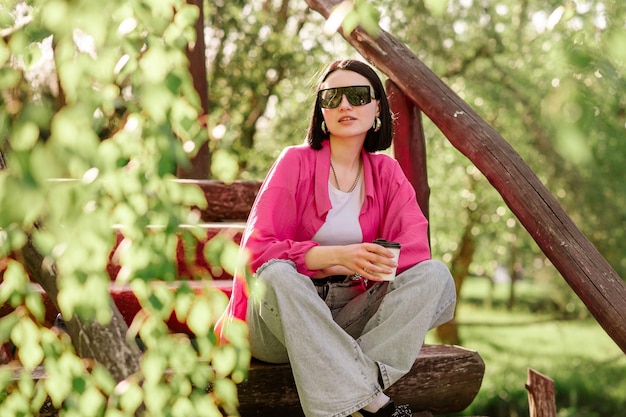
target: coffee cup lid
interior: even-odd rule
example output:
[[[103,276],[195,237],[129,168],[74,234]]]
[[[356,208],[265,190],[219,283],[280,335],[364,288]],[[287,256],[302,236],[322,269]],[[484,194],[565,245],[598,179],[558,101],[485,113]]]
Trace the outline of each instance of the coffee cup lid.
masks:
[[[400,249],[402,245],[398,242],[388,241],[384,239],[380,238],[377,239],[373,241],[373,243],[378,244],[384,247],[389,248],[396,248]]]

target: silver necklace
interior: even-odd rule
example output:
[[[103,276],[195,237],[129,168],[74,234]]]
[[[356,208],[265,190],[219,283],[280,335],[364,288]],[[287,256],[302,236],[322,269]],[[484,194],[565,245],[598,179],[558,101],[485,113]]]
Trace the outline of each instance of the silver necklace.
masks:
[[[347,193],[351,193],[355,189],[357,184],[360,177],[361,170],[362,166],[362,160],[360,157],[359,162],[359,166],[356,177],[352,185],[348,191],[347,192]],[[332,170],[335,181],[339,190],[342,191],[337,178],[336,172],[331,159],[330,163],[331,169]]]

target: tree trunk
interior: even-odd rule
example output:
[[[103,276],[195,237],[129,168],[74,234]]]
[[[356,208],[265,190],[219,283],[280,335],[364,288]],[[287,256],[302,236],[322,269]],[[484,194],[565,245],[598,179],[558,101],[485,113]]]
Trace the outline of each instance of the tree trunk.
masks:
[[[469,274],[469,268],[471,264],[475,250],[475,245],[471,233],[474,224],[470,215],[458,249],[451,263],[451,272],[454,278],[457,298],[458,299],[464,280]],[[438,327],[435,332],[438,339],[443,343],[456,345],[461,344],[456,321],[456,309],[452,320]]]
[[[67,329],[77,353],[81,357],[94,359],[108,369],[112,376],[117,382],[121,381],[139,370],[139,362],[141,353],[139,347],[134,343],[127,343],[126,334],[128,330],[126,323],[115,305],[111,299],[112,321],[106,325],[95,322],[83,322],[76,317],[66,322]],[[44,262],[44,258],[34,246],[29,235],[29,240],[21,250],[20,254],[25,267],[31,278],[40,284],[52,301],[57,311],[60,311],[57,299],[58,293],[56,265]],[[2,149],[0,149],[0,170],[6,169],[6,165]]]
[[[511,146],[466,103],[449,87],[419,60],[408,48],[383,30],[376,40],[360,28],[356,28],[351,34],[342,34],[365,58],[372,62],[394,82],[439,128],[453,145],[473,162],[502,196],[505,202],[608,334],[626,354],[626,284],[606,260],[581,232],[528,166]],[[327,18],[340,0],[307,0],[309,6]]]
[[[208,86],[205,49],[206,49],[204,34],[204,9],[202,0],[188,0],[187,2],[198,7],[199,11],[199,16],[195,24],[196,40],[195,44],[187,49],[187,55],[189,62],[189,68],[193,81],[194,87],[198,94],[202,109],[201,122],[206,129],[209,108],[208,107]],[[210,171],[211,157],[208,143],[204,142],[190,162],[190,166],[185,168],[179,167],[176,175],[180,178],[208,179],[210,175]]]
[[[121,381],[139,370],[140,348],[133,342],[126,343],[126,336],[128,329],[126,323],[115,305],[111,299],[112,320],[106,325],[95,322],[85,322],[75,317],[65,323],[77,353],[80,357],[93,359],[106,367],[117,382]],[[21,251],[21,257],[31,278],[40,284],[52,301],[57,310],[60,311],[57,300],[58,292],[56,266],[47,264],[30,239]]]

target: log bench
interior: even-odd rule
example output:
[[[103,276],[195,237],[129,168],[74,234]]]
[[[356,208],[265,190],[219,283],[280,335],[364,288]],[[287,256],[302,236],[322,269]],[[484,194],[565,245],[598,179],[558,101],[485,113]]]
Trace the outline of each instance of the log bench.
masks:
[[[484,362],[477,352],[456,346],[440,345],[425,345],[410,372],[388,389],[387,393],[399,403],[407,403],[415,410],[421,412],[417,416],[431,416],[435,414],[447,414],[462,411],[472,402],[480,388],[484,372]],[[258,183],[243,182],[229,186],[215,181],[198,181],[209,199],[209,207],[201,214],[206,223],[202,225],[206,230],[206,240],[198,242],[193,274],[189,274],[188,253],[185,257],[185,249],[180,242],[177,252],[179,276],[197,275],[204,270],[205,279],[186,281],[196,292],[208,285],[217,288],[229,296],[233,278],[224,273],[218,277],[211,277],[211,269],[202,255],[203,244],[219,233],[226,233],[236,241],[240,239],[246,217],[258,188]],[[303,416],[289,364],[275,365],[252,360],[247,380],[239,385],[240,411],[243,417],[250,416]],[[113,264],[108,267],[112,280],[110,290],[111,296],[128,324],[140,309],[138,301],[129,287],[117,285],[113,282],[120,267]],[[46,322],[52,324],[57,313],[47,296],[39,286],[32,284],[42,293],[46,309]],[[186,325],[172,318],[168,324],[173,332],[190,333]],[[32,376],[36,378],[45,378],[45,370],[38,368]],[[0,317],[10,311],[10,306],[0,306]],[[118,244],[122,238],[122,233],[118,230]],[[182,281],[170,283],[173,288]],[[48,411],[45,415],[55,415]]]

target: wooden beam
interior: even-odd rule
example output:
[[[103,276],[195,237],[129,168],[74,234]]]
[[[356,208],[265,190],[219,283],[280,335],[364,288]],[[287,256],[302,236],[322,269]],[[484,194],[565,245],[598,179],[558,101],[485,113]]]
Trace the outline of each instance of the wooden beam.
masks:
[[[350,34],[341,33],[345,39],[365,57],[387,75],[438,127],[455,147],[473,162],[500,194],[505,202],[611,338],[626,354],[626,284],[606,260],[579,230],[567,214],[510,144],[502,137],[403,44],[382,29],[379,38],[374,39],[358,27]],[[327,18],[340,0],[307,0],[308,6]]]
[[[425,217],[429,220],[429,206],[430,188],[428,183],[426,145],[421,115],[421,111],[391,80],[386,80],[386,90],[390,107],[394,115],[394,134],[393,145],[394,155],[415,190],[418,203]]]
[[[238,181],[228,184],[221,181],[213,180],[177,180],[181,182],[196,184],[204,192],[207,202],[207,207],[201,210],[201,217],[204,222],[229,221],[246,221],[262,182],[256,181]]]

